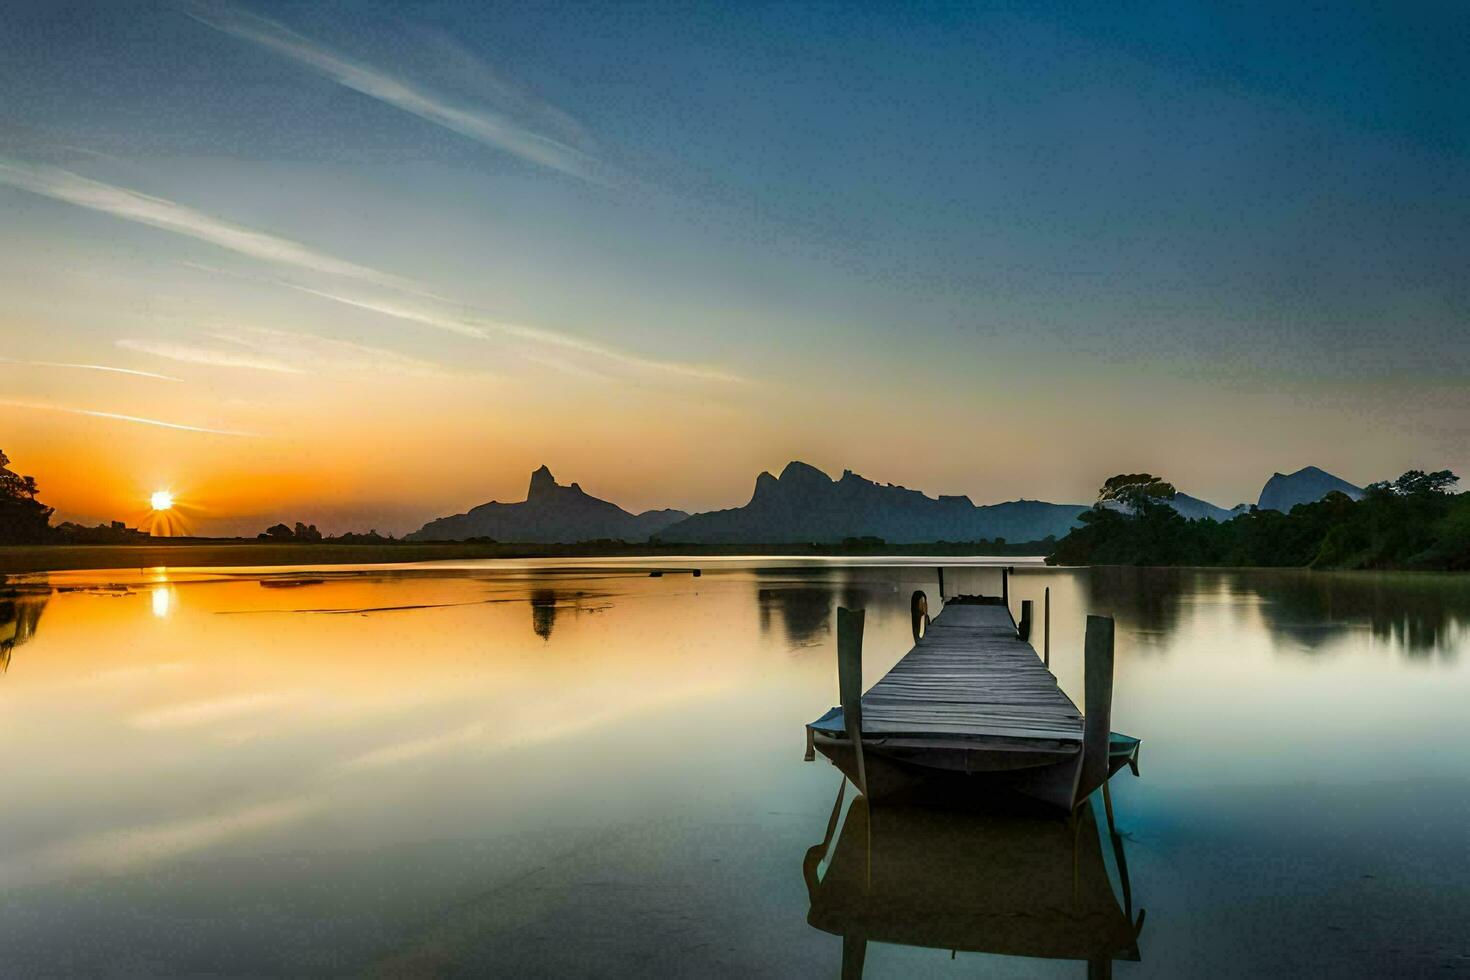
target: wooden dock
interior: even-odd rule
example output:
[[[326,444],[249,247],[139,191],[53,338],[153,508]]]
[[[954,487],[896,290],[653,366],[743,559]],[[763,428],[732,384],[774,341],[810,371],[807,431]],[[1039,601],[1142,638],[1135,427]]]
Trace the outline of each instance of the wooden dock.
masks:
[[[875,799],[909,795],[922,784],[944,783],[938,790],[942,800],[977,791],[1027,796],[1070,812],[1098,787],[1125,765],[1137,772],[1138,739],[1110,732],[1114,627],[1110,618],[1088,617],[1084,685],[1090,713],[1086,718],[1029,643],[1029,602],[1019,626],[1009,612],[1008,591],[1003,578],[1003,597],[960,596],[950,600],[930,623],[923,593],[913,595],[915,645],[875,686],[860,695],[863,612],[838,609],[838,660],[841,703],[807,726],[808,760],[820,751],[851,779],[863,795]]]
[[[1080,749],[1083,737],[1082,714],[1027,642],[1022,640],[1009,612],[1003,605],[951,602],[940,612],[913,648],[861,700],[864,734],[976,736],[1036,741],[1049,748],[1068,744]]]

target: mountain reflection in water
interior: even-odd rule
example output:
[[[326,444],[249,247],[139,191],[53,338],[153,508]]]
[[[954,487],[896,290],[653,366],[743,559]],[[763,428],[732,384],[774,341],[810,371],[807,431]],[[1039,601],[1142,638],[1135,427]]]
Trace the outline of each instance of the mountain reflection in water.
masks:
[[[861,978],[869,941],[1008,956],[1085,961],[1088,977],[1111,977],[1113,959],[1137,961],[1144,913],[1133,914],[1132,893],[1122,838],[1096,817],[1091,803],[1082,806],[1076,823],[1010,811],[960,811],[914,807],[872,807],[859,795],[843,811],[845,792],[839,791],[823,842],[808,849],[802,865],[810,902],[808,924],[842,939],[842,978]]]

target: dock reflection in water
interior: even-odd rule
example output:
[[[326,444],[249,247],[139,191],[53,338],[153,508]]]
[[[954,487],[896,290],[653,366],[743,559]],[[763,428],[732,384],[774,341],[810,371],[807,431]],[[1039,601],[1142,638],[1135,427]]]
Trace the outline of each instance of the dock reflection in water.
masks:
[[[1113,960],[1138,961],[1144,911],[1135,914],[1123,840],[1096,815],[1091,801],[1079,810],[1076,824],[1016,810],[953,810],[917,807],[871,806],[844,782],[831,813],[825,839],[807,851],[802,866],[810,901],[807,921],[812,927],[842,938],[842,978],[861,978],[869,941],[1008,956],[1084,961],[1089,979],[1111,977]]]

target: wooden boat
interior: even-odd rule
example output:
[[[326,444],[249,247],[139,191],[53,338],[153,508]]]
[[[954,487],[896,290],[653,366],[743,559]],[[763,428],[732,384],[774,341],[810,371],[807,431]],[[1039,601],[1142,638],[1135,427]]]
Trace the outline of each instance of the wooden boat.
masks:
[[[1137,774],[1139,740],[1110,731],[1113,669],[1113,622],[1109,617],[1088,616],[1085,649],[1086,718],[1059,686],[1046,661],[1030,646],[1030,602],[1024,603],[1021,625],[1010,614],[1005,575],[1001,597],[958,596],[930,621],[923,592],[913,594],[915,646],[870,690],[861,695],[863,612],[837,609],[840,703],[807,726],[808,761],[818,752],[830,760],[870,799],[955,801],[976,795],[1022,795],[1061,812],[1071,812],[1100,787],[1111,810],[1106,781],[1126,766]]]
[[[1087,961],[1089,977],[1109,977],[1113,960],[1137,961],[1144,914],[1133,917],[1132,894],[1122,839],[1115,833],[1105,835],[1089,804],[1079,809],[1077,821],[1041,820],[998,811],[970,812],[925,807],[871,807],[859,796],[843,814],[840,792],[824,840],[807,851],[802,867],[810,901],[808,924],[843,939],[842,977],[860,978],[868,941],[1001,955]],[[1105,837],[1111,843],[1112,869],[1108,867]]]

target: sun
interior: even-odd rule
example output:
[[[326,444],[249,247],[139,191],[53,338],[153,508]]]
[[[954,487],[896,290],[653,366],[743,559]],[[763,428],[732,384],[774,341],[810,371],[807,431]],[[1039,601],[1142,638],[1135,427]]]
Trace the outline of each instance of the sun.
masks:
[[[174,499],[171,491],[160,490],[152,493],[150,499],[150,504],[153,511],[168,511],[174,506]]]

